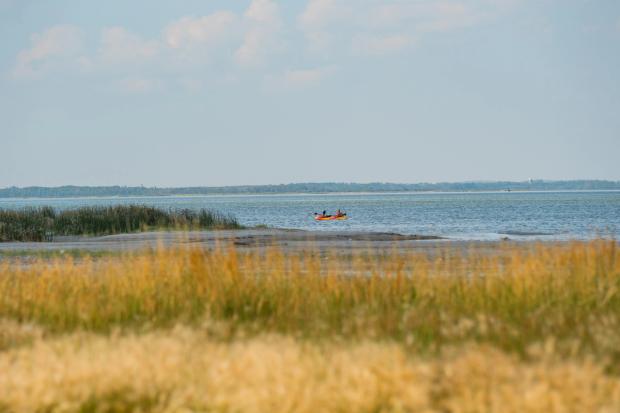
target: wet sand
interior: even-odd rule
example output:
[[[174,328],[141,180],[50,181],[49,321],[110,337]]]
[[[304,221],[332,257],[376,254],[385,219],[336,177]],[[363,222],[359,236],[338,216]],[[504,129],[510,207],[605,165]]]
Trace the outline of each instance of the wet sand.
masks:
[[[278,229],[246,229],[244,230],[198,231],[181,232],[169,231],[151,232],[93,237],[58,237],[52,242],[10,242],[0,243],[0,260],[3,253],[10,254],[28,255],[48,252],[77,251],[103,253],[115,253],[129,251],[136,251],[161,247],[176,247],[189,246],[210,249],[218,247],[234,246],[240,250],[259,251],[271,247],[276,247],[287,253],[296,253],[306,251],[333,252],[344,254],[362,251],[377,253],[394,252],[419,252],[430,253],[449,250],[456,252],[473,249],[491,252],[499,250],[506,245],[506,241],[472,241],[452,240],[430,235],[404,235],[393,233],[375,232],[313,231]],[[523,245],[531,243],[518,242]]]
[[[351,248],[362,245],[366,246],[376,244],[384,247],[389,244],[417,241],[441,240],[441,237],[422,235],[403,235],[392,233],[370,232],[333,232],[278,229],[245,229],[243,230],[197,231],[161,231],[92,237],[82,236],[72,236],[58,237],[52,242],[10,242],[0,243],[0,251],[36,250],[40,251],[63,250],[119,251],[128,250],[137,250],[161,246],[170,247],[189,245],[207,248],[231,245],[242,248],[258,248],[272,246],[287,248],[328,247],[337,244]]]

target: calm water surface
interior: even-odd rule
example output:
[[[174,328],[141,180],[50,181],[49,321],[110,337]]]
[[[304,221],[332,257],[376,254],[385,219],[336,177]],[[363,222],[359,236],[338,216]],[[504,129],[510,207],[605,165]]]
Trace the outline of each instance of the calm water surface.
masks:
[[[262,224],[273,227],[317,230],[386,231],[407,234],[427,234],[459,239],[475,239],[479,240],[498,239],[505,236],[515,239],[586,239],[602,235],[620,239],[620,192],[499,192],[477,193],[408,193],[386,194],[254,195],[221,195],[178,197],[82,198],[44,199],[0,199],[0,208],[49,205],[63,210],[88,205],[142,204],[166,208],[209,208],[232,214],[244,225],[251,226]],[[325,209],[332,212],[338,208],[347,212],[350,220],[337,222],[314,222],[312,212],[320,212]]]

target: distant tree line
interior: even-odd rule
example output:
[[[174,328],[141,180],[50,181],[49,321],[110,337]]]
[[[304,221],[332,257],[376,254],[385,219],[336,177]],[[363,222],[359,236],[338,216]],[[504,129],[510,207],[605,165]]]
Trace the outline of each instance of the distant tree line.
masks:
[[[176,187],[162,188],[156,187],[98,186],[22,187],[11,187],[0,189],[0,198],[22,198],[39,197],[43,198],[66,197],[102,197],[117,196],[121,197],[142,196],[199,195],[222,194],[272,194],[297,193],[377,192],[441,191],[524,191],[583,190],[620,190],[620,181],[592,180],[549,181],[543,180],[530,180],[521,182],[498,181],[494,182],[421,183],[411,184],[385,183],[298,183],[274,185],[255,185],[211,187]]]

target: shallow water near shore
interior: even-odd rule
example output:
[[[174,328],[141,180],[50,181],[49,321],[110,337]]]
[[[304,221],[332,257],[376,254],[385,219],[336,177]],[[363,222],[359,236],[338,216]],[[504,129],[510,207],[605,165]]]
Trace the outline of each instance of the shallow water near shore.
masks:
[[[162,197],[19,199],[0,199],[0,208],[15,208],[48,205],[60,209],[97,205],[142,204],[166,208],[209,208],[234,215],[242,225],[250,226],[263,225],[276,228],[289,228],[319,231],[373,231],[433,235],[461,240],[494,240],[506,237],[517,240],[549,240],[590,239],[602,236],[620,238],[620,191],[569,191],[565,192],[501,192],[451,193],[331,194],[225,195]],[[339,208],[347,212],[350,218],[346,221],[314,222],[312,212],[333,211]]]

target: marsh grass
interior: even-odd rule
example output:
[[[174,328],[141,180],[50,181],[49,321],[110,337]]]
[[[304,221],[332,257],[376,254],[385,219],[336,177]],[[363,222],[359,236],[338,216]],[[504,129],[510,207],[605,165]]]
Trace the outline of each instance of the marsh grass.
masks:
[[[48,206],[34,208],[30,207],[17,210],[6,210],[0,209],[0,241],[51,241],[55,236],[72,235],[102,235],[124,233],[160,229],[235,229],[241,227],[234,217],[205,209],[195,211],[187,209],[165,210],[143,205],[119,205],[115,206],[97,206],[58,211]]]
[[[612,240],[565,246],[541,246],[529,251],[506,247],[502,254],[491,255],[469,251],[466,255],[439,255],[433,259],[421,254],[356,255],[344,258],[326,257],[316,254],[284,255],[275,248],[264,252],[239,252],[232,248],[222,248],[212,251],[197,249],[165,249],[120,257],[82,258],[76,261],[71,257],[35,261],[26,266],[4,264],[0,270],[0,318],[31,322],[56,332],[85,331],[106,332],[119,327],[166,327],[179,323],[198,323],[206,318],[229,323],[233,329],[290,334],[302,337],[382,338],[408,343],[421,348],[438,349],[447,344],[471,340],[488,343],[522,354],[531,343],[550,337],[581,350],[607,352],[598,337],[602,330],[620,330],[620,252]],[[620,362],[619,354],[609,351],[608,355]]]
[[[558,245],[544,244],[526,248],[507,245],[495,254],[474,250],[435,254],[354,254],[347,257],[315,253],[285,254],[276,249],[250,253],[223,246],[213,251],[189,248],[156,250],[111,257],[47,257],[24,265],[0,263],[0,316],[5,332],[0,339],[0,379],[0,411],[12,412],[120,412],[131,411],[156,412],[195,411],[234,412],[483,412],[620,412],[620,251],[613,240]]]
[[[197,329],[177,328],[170,331],[104,337],[85,334],[74,334],[50,340],[40,340],[30,346],[0,352],[0,401],[2,412],[34,413],[39,412],[163,412],[288,412],[311,413],[319,412],[506,413],[548,413],[617,412],[620,407],[620,379],[604,373],[599,365],[587,360],[567,360],[556,357],[551,346],[532,350],[533,361],[526,362],[493,348],[482,346],[463,346],[431,358],[413,355],[397,343],[372,341],[311,343],[278,335],[261,336],[225,342],[214,340]]]

